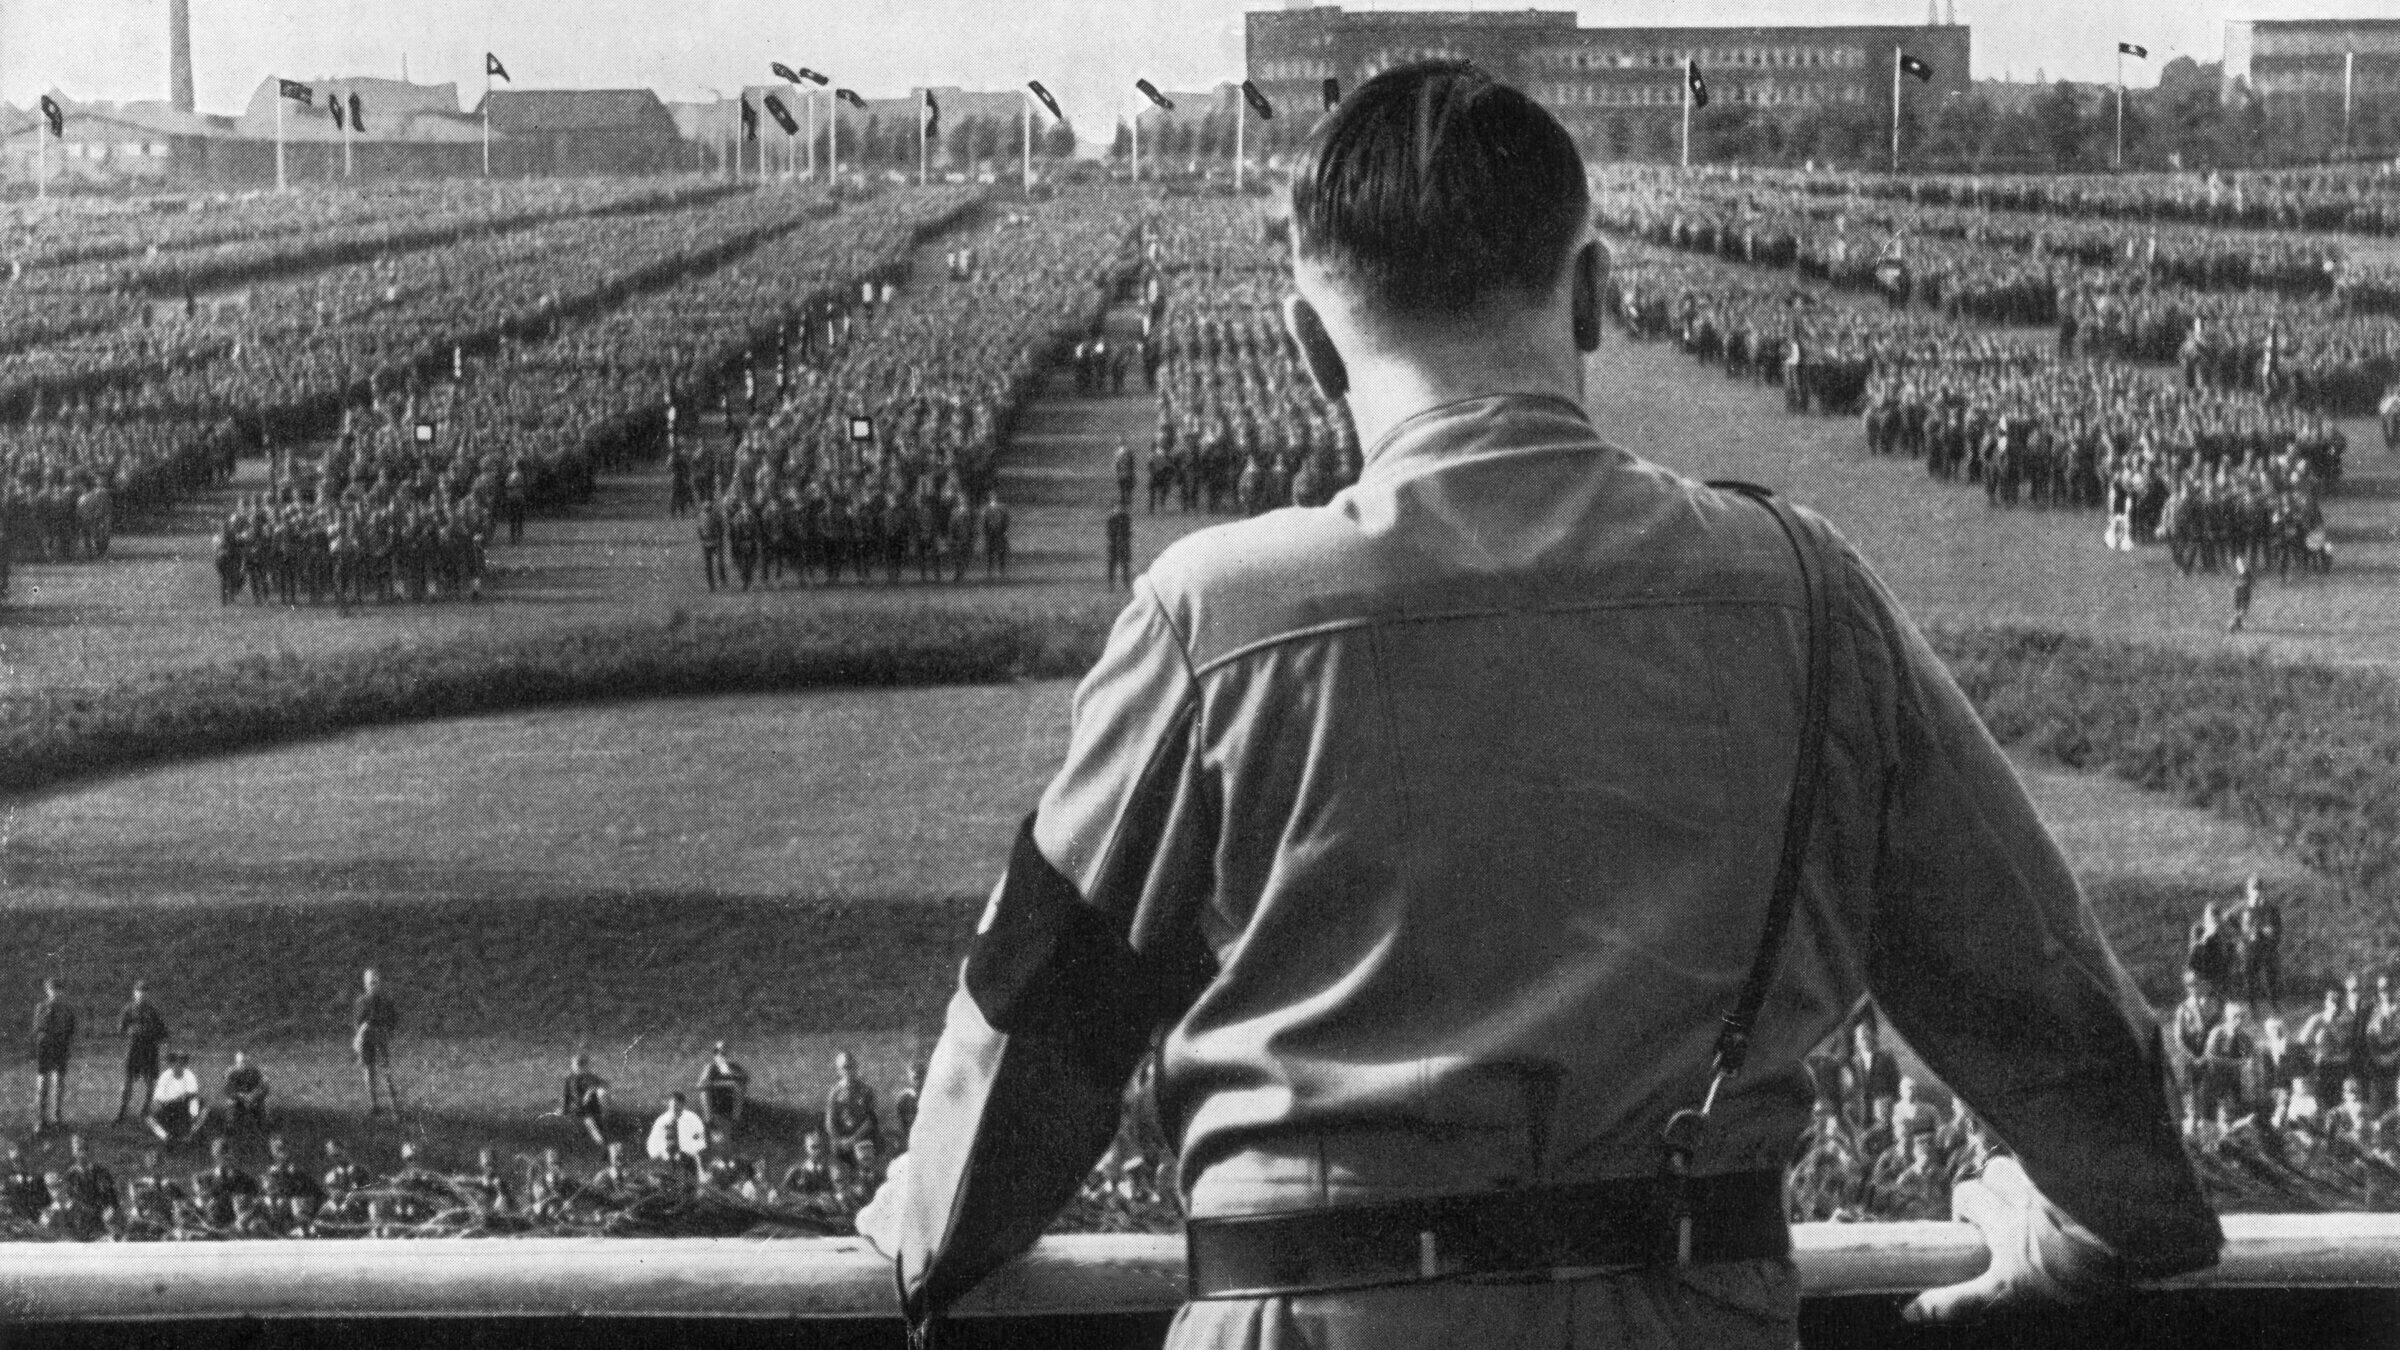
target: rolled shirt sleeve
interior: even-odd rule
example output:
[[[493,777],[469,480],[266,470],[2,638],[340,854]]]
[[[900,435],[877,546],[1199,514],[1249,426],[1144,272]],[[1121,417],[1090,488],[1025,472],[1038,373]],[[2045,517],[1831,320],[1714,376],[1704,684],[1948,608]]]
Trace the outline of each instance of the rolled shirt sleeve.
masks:
[[[928,1067],[907,1152],[858,1225],[894,1259],[912,1317],[937,1312],[1034,1239],[1076,1190],[1117,1130],[1124,1089],[1157,1027],[1180,1013],[1206,982],[1212,966],[1191,918],[1210,890],[1215,825],[1194,745],[1199,703],[1183,645],[1145,578],[1117,622],[1101,659],[1077,690],[1067,760],[1025,826],[982,920]]]

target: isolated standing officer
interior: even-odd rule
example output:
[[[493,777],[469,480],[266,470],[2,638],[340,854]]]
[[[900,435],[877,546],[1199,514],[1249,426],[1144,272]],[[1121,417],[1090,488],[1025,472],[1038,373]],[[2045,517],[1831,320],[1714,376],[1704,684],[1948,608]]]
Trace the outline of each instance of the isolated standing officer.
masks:
[[[379,1113],[378,1081],[395,1115],[399,1112],[396,1087],[392,1081],[390,1065],[390,1039],[398,1024],[397,1009],[389,995],[383,992],[377,971],[370,968],[363,971],[362,990],[353,1003],[354,1051],[370,1103],[370,1116]]]
[[[1798,1302],[1780,1179],[1813,1108],[1802,1057],[1867,996],[2015,1152],[1958,1191],[1995,1255],[1986,1276],[1918,1299],[1911,1316],[1944,1318],[2211,1264],[2222,1240],[2169,1115],[2160,1038],[2003,755],[1890,594],[1823,522],[1685,480],[1601,441],[1584,415],[1584,354],[1599,344],[1606,270],[1575,145],[1547,111],[1459,62],[1399,67],[1364,84],[1321,124],[1291,183],[1296,288],[1288,325],[1320,390],[1346,400],[1367,451],[1362,476],[1326,509],[1279,512],[1189,535],[1152,565],[1077,695],[1066,761],[1025,826],[964,963],[906,1157],[857,1226],[896,1262],[909,1313],[926,1319],[1036,1237],[1111,1141],[1123,1087],[1159,1032],[1156,1103],[1179,1154],[1193,1286],[1170,1346],[1793,1346]],[[1730,1052],[1719,1019],[1755,1006],[1753,1032]],[[1774,896],[1793,897],[1789,929],[1768,938]]]

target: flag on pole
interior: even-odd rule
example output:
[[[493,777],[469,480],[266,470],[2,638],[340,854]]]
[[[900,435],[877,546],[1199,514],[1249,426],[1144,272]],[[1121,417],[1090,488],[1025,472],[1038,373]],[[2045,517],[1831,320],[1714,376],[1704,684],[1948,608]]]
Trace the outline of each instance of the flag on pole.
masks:
[[[1163,110],[1173,110],[1175,106],[1173,102],[1162,94],[1146,77],[1136,80],[1136,86],[1154,105]]]
[[[1933,67],[1928,63],[1913,56],[1903,53],[1900,59],[1900,69],[1907,74],[1921,81],[1930,81],[1934,72]]]
[[[1341,98],[1340,84],[1337,78],[1327,77],[1322,82],[1322,96],[1324,109],[1331,110],[1337,106]]]
[[[1053,96],[1039,80],[1028,81],[1028,88],[1047,110],[1054,119],[1061,122],[1065,120],[1059,105]]]
[[[1249,106],[1263,120],[1272,120],[1275,114],[1271,103],[1256,86],[1252,81],[1244,80],[1241,87],[1242,93]]]
[[[797,70],[798,77],[807,80],[820,87],[829,83],[828,77],[807,67],[802,67]]]
[[[940,139],[940,107],[931,90],[922,91],[922,105],[923,133],[927,139]]]
[[[1703,109],[1709,104],[1709,93],[1699,65],[1695,59],[1686,59],[1686,76],[1691,105],[1695,109]]]
[[[313,105],[314,91],[310,86],[298,82],[278,78],[278,97],[299,102],[305,105]]]
[[[836,88],[835,97],[842,102],[846,102],[858,110],[865,111],[868,106],[865,100],[853,90],[846,88]]]
[[[2120,53],[2142,59],[2146,59],[2148,54],[2145,46],[2133,43],[2120,41],[2116,46]]]
[[[344,108],[339,94],[329,94],[327,105],[338,130],[346,127]]]
[[[41,113],[47,124],[53,138],[63,138],[64,115],[63,108],[54,98],[45,94],[39,100]]]
[[[740,118],[745,141],[757,141],[758,117],[756,109],[751,106],[745,97],[740,100]]]
[[[799,125],[777,95],[771,93],[766,95],[763,100],[766,109],[788,136],[798,134]]]
[[[790,67],[780,62],[773,62],[770,70],[779,78],[788,83],[797,84],[801,82],[801,76]]]
[[[487,51],[485,66],[486,77],[493,77],[513,83],[513,81],[505,68],[496,55]]]
[[[350,128],[354,133],[363,134],[366,130],[364,123],[363,106],[360,97],[355,91],[348,96]]]

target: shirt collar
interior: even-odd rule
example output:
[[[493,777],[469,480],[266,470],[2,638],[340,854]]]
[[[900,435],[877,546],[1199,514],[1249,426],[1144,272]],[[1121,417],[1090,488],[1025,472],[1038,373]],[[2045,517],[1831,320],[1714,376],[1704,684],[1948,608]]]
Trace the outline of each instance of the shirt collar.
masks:
[[[1362,475],[1378,473],[1424,456],[1467,448],[1504,449],[1533,444],[1555,444],[1564,439],[1598,439],[1584,409],[1564,397],[1538,393],[1500,393],[1452,401],[1420,411],[1390,428],[1362,457]]]

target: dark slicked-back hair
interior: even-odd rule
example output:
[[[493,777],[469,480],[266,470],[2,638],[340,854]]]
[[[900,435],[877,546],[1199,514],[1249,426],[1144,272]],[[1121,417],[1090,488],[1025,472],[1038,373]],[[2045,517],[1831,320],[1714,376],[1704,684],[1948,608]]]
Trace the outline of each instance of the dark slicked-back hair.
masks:
[[[1474,310],[1497,291],[1537,296],[1555,285],[1590,212],[1583,162],[1569,134],[1551,114],[1520,91],[1497,82],[1465,61],[1433,61],[1396,67],[1362,84],[1319,126],[1291,180],[1292,242],[1299,258],[1327,267],[1373,311],[1398,318],[1436,318]]]

